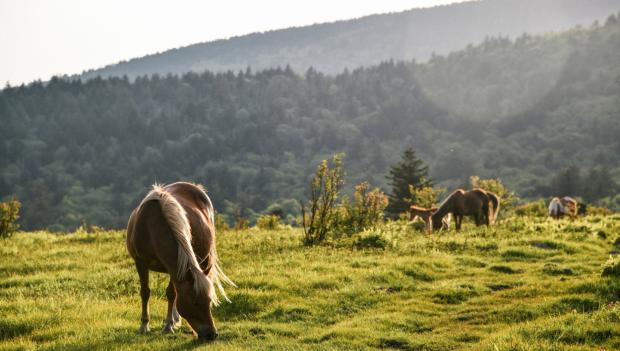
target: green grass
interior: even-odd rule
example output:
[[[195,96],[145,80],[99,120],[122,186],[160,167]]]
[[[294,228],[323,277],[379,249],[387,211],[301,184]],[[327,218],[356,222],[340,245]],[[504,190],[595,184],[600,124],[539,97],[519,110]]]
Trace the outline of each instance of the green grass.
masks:
[[[166,350],[194,349],[217,350],[364,350],[368,349],[421,350],[620,350],[620,306],[611,302],[620,300],[620,282],[616,276],[600,277],[603,267],[617,247],[620,217],[610,216],[557,222],[537,219],[513,219],[490,229],[466,226],[462,233],[451,232],[429,236],[405,224],[393,223],[359,237],[332,243],[328,246],[302,247],[300,230],[259,231],[254,229],[219,233],[218,246],[224,270],[240,287],[227,289],[233,303],[225,303],[214,311],[220,337],[215,343],[195,344],[186,324],[174,335],[161,334],[160,329],[166,310],[165,291],[167,276],[151,272],[151,333],[138,335],[140,313],[137,275],[125,248],[123,232],[76,233],[59,235],[42,232],[20,233],[0,242],[0,350],[81,350],[85,349]]]

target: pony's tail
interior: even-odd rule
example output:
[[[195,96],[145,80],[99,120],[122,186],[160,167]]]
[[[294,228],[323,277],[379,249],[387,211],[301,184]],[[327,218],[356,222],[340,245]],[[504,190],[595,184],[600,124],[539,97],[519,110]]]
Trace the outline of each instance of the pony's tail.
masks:
[[[226,301],[231,302],[227,295],[223,286],[223,284],[227,284],[231,286],[236,287],[236,285],[223,271],[220,265],[215,243],[214,242],[209,253],[208,264],[210,268],[208,275],[210,279],[217,288],[222,296]],[[212,299],[213,302],[216,306],[220,304],[220,300],[218,296],[214,292]]]
[[[140,207],[148,201],[155,200],[159,202],[164,217],[170,228],[172,233],[178,244],[177,272],[170,272],[179,281],[183,280],[187,272],[190,272],[194,280],[194,288],[197,294],[205,294],[213,301],[218,301],[215,291],[212,279],[204,274],[197,259],[191,244],[191,228],[184,209],[177,200],[160,185],[154,183],[153,188],[140,204]]]
[[[489,194],[490,200],[493,206],[492,215],[490,219],[490,224],[495,224],[498,214],[500,207],[500,198],[496,194],[489,192]]]

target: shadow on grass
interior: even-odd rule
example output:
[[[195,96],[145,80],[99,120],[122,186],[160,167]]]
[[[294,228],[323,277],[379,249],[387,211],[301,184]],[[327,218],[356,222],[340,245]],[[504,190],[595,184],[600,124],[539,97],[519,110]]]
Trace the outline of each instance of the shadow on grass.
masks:
[[[16,322],[8,320],[0,320],[0,340],[8,340],[17,337],[30,334],[34,330],[34,326],[30,324],[22,322]]]
[[[231,320],[246,319],[254,316],[263,310],[264,306],[269,303],[269,299],[265,296],[257,296],[243,292],[230,294],[231,303],[224,302],[213,310],[213,314],[216,320],[227,321]]]
[[[494,266],[491,266],[489,269],[494,272],[506,274],[512,274],[523,273],[524,271],[520,269],[514,269],[508,266],[498,265]]]
[[[162,348],[161,342],[175,339],[173,344],[166,344],[165,349],[170,351],[191,350],[218,342],[217,340],[211,343],[198,342],[193,336],[182,329],[172,334],[164,334],[158,330],[153,330],[145,334],[139,334],[136,329],[117,328],[108,330],[107,334],[92,340],[91,342],[76,343],[69,345],[53,345],[46,348],[39,348],[50,351],[60,349],[69,351],[88,350],[100,350],[117,349],[123,347],[130,349],[134,349],[145,348],[142,346],[152,343],[154,348]]]
[[[587,282],[580,285],[574,287],[570,289],[570,292],[578,294],[585,293],[590,293],[595,295],[601,298],[606,301],[615,301],[620,300],[620,280],[616,279],[602,279],[599,281],[591,282]]]

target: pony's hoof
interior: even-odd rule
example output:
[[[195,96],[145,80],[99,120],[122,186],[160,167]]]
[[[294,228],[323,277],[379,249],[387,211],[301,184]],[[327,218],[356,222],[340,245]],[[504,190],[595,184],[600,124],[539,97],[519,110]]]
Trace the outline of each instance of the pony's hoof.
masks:
[[[170,334],[174,333],[174,329],[172,325],[173,324],[167,324],[163,327],[162,331],[163,333]]]
[[[139,332],[140,334],[144,334],[150,332],[150,327],[149,329],[148,325],[142,325],[141,327],[140,325]]]

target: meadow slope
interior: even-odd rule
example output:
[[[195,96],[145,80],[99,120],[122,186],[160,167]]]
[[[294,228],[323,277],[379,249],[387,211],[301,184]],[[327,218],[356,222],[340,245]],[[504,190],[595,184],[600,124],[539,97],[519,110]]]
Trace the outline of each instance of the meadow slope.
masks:
[[[620,215],[605,217],[586,217],[572,222],[522,218],[505,221],[491,230],[467,226],[464,232],[427,236],[405,223],[390,223],[355,244],[344,242],[328,246],[305,247],[300,244],[302,232],[298,229],[271,231],[251,230],[220,232],[218,246],[224,270],[240,287],[227,289],[232,301],[215,309],[215,316],[221,337],[212,344],[195,345],[186,323],[175,335],[163,335],[159,329],[164,318],[166,275],[151,274],[151,332],[145,336],[137,333],[140,316],[137,274],[126,252],[123,231],[104,231],[91,234],[80,232],[60,235],[43,232],[20,233],[0,242],[0,350],[81,350],[85,349],[164,350],[190,349],[221,350],[353,350],[380,349],[425,350],[620,350],[620,306],[612,302],[620,300],[620,281],[601,277],[602,266],[619,248]]]

